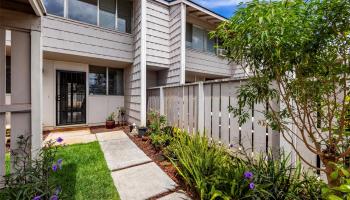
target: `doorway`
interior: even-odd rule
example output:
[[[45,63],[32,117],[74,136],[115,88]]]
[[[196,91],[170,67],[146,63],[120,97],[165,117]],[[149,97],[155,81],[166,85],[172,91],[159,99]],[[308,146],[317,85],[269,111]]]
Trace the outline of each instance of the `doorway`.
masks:
[[[82,124],[86,124],[86,73],[84,72],[64,71],[58,70],[56,74],[56,124],[59,126],[71,125]]]

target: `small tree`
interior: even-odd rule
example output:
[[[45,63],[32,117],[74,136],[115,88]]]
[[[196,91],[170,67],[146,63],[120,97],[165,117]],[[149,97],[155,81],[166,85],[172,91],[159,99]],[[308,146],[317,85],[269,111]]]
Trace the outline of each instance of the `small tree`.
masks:
[[[223,22],[214,33],[222,42],[221,48],[227,49],[227,57],[230,61],[240,64],[249,76],[247,82],[239,88],[239,107],[232,109],[235,115],[240,117],[240,123],[244,123],[249,114],[244,111],[244,107],[252,108],[253,103],[267,103],[268,108],[265,114],[267,124],[282,134],[284,138],[295,150],[300,159],[312,167],[326,173],[330,185],[338,185],[338,181],[334,173],[336,164],[343,164],[350,153],[348,125],[348,114],[350,101],[347,81],[350,70],[349,62],[350,40],[350,0],[317,0],[271,1],[271,2],[255,0],[241,7],[229,21]],[[308,150],[319,156],[325,167],[319,168],[306,159],[293,142],[293,137],[302,141]],[[270,102],[275,98],[281,105],[279,109],[275,109]],[[296,129],[292,130],[290,125],[294,125]]]

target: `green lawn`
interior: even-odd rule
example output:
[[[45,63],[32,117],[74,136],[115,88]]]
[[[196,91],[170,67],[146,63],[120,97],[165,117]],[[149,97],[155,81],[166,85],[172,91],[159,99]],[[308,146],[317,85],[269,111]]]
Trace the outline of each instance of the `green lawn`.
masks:
[[[63,160],[62,170],[60,170],[54,175],[55,182],[62,187],[62,191],[64,195],[59,199],[77,199],[75,200],[99,199],[118,200],[119,196],[115,187],[102,152],[98,142],[92,142],[94,143],[73,145],[59,149],[57,159],[62,158]]]

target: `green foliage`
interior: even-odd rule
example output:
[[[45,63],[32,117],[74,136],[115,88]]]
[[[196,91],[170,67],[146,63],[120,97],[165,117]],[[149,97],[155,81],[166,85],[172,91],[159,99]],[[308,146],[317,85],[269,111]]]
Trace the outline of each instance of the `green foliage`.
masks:
[[[270,154],[256,158],[248,157],[235,154],[230,155],[224,147],[218,144],[198,135],[191,136],[183,132],[177,132],[171,143],[167,148],[167,154],[172,162],[176,167],[179,173],[186,183],[196,191],[200,199],[288,199],[304,199],[309,200],[320,199],[320,186],[321,182],[314,177],[305,175],[301,173],[300,164],[295,168],[290,164],[289,157],[282,154],[275,158]],[[253,177],[247,177],[245,173],[251,173]]]
[[[162,129],[166,127],[167,121],[166,117],[162,115],[161,116],[158,112],[152,111],[149,115],[149,126],[151,134],[160,134],[162,133]]]
[[[350,73],[349,61],[350,55],[350,0],[297,0],[267,1],[253,0],[238,10],[230,20],[222,23],[214,33],[223,43],[220,47],[227,50],[227,58],[232,62],[240,64],[249,75],[249,79],[239,88],[238,103],[237,107],[229,108],[234,115],[239,117],[239,121],[242,125],[250,115],[250,111],[255,103],[267,104],[266,124],[285,135],[294,135],[303,140],[308,150],[319,156],[325,167],[322,171],[327,173],[329,179],[332,171],[331,163],[339,163],[350,154],[348,134],[346,132],[350,102],[345,99],[349,93],[349,89],[346,83]],[[286,141],[293,146],[296,151],[301,150],[294,146],[291,137],[285,137]],[[328,179],[330,185],[335,184],[340,181]],[[284,106],[277,109],[273,102],[277,102]],[[301,156],[304,162],[315,168],[308,160]],[[290,129],[292,123],[297,130]]]
[[[116,116],[115,112],[113,112],[105,119],[108,121],[114,121],[116,117]]]
[[[53,146],[55,142],[49,141],[39,152],[37,158],[31,160],[30,146],[30,137],[19,136],[17,141],[18,149],[11,151],[13,171],[4,177],[4,182],[5,188],[0,193],[7,199],[32,199],[39,196],[43,200],[51,198],[60,194],[60,187],[54,182],[49,179],[55,172],[61,168],[61,164],[56,160],[57,146]]]
[[[332,186],[325,185],[322,189],[322,194],[324,198],[324,199],[331,200],[338,200],[345,199],[350,200],[350,174],[348,170],[342,165],[336,164],[334,163],[333,165],[335,169],[331,174],[331,179],[339,181],[339,186],[332,187]]]
[[[154,147],[158,150],[160,150],[169,145],[173,137],[171,135],[163,133],[159,134],[154,134],[153,132],[150,136],[151,142]]]

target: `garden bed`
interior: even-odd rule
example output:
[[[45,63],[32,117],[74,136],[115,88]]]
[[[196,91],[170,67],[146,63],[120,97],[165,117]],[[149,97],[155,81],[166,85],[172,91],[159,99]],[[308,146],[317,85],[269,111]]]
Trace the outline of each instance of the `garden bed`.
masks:
[[[193,199],[199,199],[191,189],[185,183],[177,172],[176,168],[175,168],[169,160],[164,156],[162,151],[156,150],[152,144],[150,139],[147,135],[141,138],[137,136],[133,136],[128,134],[129,138],[148,156],[169,176],[172,180],[178,184],[177,190],[181,190],[186,191],[187,195],[191,197]],[[151,199],[157,199],[157,197],[153,198]],[[163,197],[166,194],[162,194]]]

